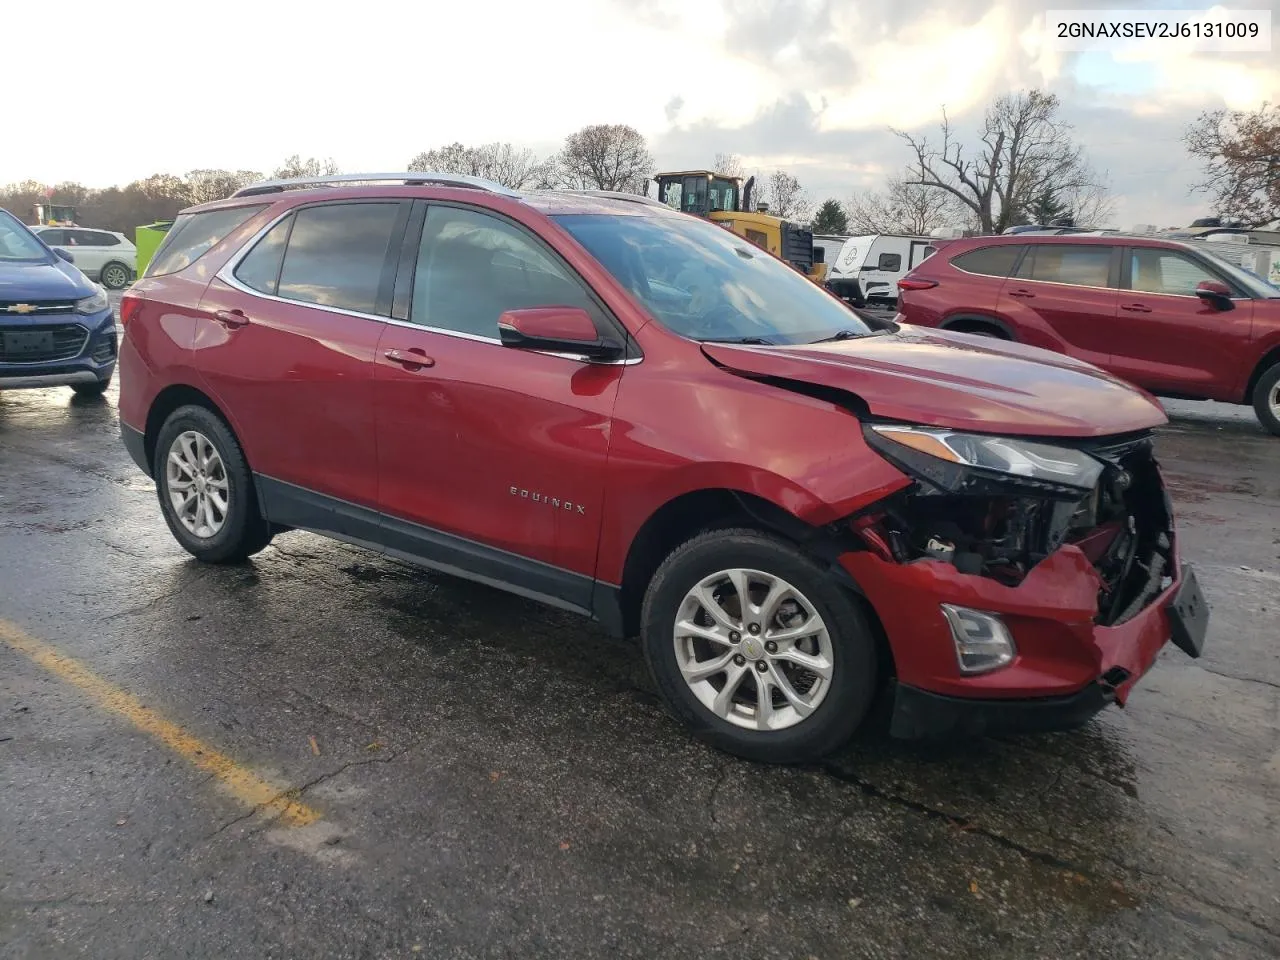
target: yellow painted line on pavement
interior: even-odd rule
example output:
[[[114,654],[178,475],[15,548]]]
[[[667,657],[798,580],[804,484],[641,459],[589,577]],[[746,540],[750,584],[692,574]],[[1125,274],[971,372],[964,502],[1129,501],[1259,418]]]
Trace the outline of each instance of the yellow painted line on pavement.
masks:
[[[64,681],[78,688],[105,709],[127,720],[137,729],[151,735],[199,769],[211,774],[244,805],[276,815],[279,821],[290,826],[304,826],[320,819],[320,814],[297,800],[294,792],[269,783],[140,702],[136,697],[97,675],[79,661],[64,655],[10,622],[0,619],[0,641]]]

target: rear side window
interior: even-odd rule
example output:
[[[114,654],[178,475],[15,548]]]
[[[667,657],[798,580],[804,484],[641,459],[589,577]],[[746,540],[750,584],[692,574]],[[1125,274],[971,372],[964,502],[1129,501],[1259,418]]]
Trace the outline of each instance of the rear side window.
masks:
[[[150,277],[174,273],[187,267],[239,226],[264,209],[267,205],[255,205],[179,215],[161,243],[145,272],[145,276]]]
[[[1012,272],[1019,254],[1024,248],[1018,245],[1007,244],[979,248],[962,254],[954,258],[951,262],[956,267],[969,273],[997,277],[1008,277]]]
[[[366,203],[345,203],[303,208],[296,213],[284,256],[276,294],[284,298],[365,313],[374,313],[379,285],[400,206],[399,202],[370,202]]]
[[[254,290],[271,295],[276,294],[286,244],[294,216],[288,215],[271,228],[254,246],[235,269],[234,276],[242,283]]]
[[[1108,288],[1113,247],[1081,244],[1036,244],[1031,246],[1018,271],[1019,278],[1070,285]]]

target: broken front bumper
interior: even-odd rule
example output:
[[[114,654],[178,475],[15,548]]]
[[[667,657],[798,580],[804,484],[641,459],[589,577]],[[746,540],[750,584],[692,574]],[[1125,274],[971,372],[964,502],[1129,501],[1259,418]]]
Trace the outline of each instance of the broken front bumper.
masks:
[[[1110,627],[1096,624],[1099,576],[1082,550],[1067,544],[1040,563],[1017,586],[1007,586],[989,578],[962,573],[951,564],[927,559],[905,564],[886,561],[869,552],[846,553],[840,562],[864,591],[881,620],[894,656],[896,670],[891,733],[906,738],[1004,731],[1064,729],[1079,725],[1111,702],[1123,704],[1136,682],[1150,668],[1162,646],[1172,638],[1191,655],[1199,655],[1207,623],[1207,610],[1191,569],[1178,564],[1165,587],[1131,618]],[[960,671],[953,634],[941,609],[945,603],[998,615],[1014,639],[1017,654],[1008,665],[986,673],[967,676]]]

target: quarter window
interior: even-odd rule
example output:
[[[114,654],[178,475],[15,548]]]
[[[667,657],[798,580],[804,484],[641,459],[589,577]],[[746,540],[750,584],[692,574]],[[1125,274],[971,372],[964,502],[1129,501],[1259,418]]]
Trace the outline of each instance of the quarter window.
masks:
[[[997,277],[1008,277],[1012,272],[1019,254],[1025,248],[1019,245],[1005,244],[979,248],[960,255],[951,261],[954,266],[969,273]]]
[[[1032,244],[1017,273],[1019,277],[1039,281],[1070,285],[1097,287],[1108,287],[1113,247],[1081,244]]]
[[[418,324],[497,340],[499,315],[508,310],[544,306],[567,306],[585,309],[600,323],[600,312],[582,286],[562,265],[518,228],[500,219],[474,211],[444,206],[432,206],[425,221],[415,273],[410,320]]]
[[[285,217],[265,234],[235,269],[234,276],[247,286],[259,292],[272,295],[276,294],[285,248],[293,218],[291,214]]]
[[[399,207],[395,202],[333,204],[304,208],[297,212],[284,256],[277,289],[278,297],[365,313],[375,313],[377,296]]]
[[[167,233],[145,271],[145,275],[149,277],[175,273],[192,264],[209,249],[219,243],[238,227],[266,208],[266,204],[217,209],[199,213],[179,215]]]
[[[1204,281],[1221,281],[1206,269],[1188,258],[1175,252],[1153,248],[1135,248],[1130,250],[1130,288],[1135,291],[1160,294],[1194,296],[1198,284]]]

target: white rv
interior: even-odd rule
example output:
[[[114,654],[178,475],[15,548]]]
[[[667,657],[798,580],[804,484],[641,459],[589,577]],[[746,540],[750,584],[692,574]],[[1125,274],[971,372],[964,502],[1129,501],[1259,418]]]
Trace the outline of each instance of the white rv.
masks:
[[[897,301],[897,281],[937,250],[931,238],[893,235],[866,235],[850,237],[814,236],[814,243],[824,248],[828,270],[828,284],[837,294],[858,306],[871,305],[895,306]]]

